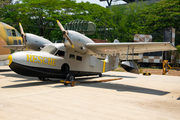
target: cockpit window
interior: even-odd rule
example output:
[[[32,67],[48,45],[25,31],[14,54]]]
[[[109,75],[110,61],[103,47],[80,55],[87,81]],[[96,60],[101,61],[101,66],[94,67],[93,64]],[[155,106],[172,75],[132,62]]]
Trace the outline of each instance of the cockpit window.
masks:
[[[58,49],[55,47],[51,45],[48,45],[44,47],[41,51],[50,53],[51,54],[55,54],[55,53]]]
[[[17,36],[21,36],[19,32],[17,31],[16,30]]]
[[[14,29],[12,31],[12,36],[16,36],[16,33]]]
[[[9,36],[21,36],[20,35],[17,31],[17,35],[16,34],[16,30],[14,29],[6,29],[8,37]]]
[[[62,57],[66,56],[65,55],[65,52],[60,50],[58,50],[55,55]]]

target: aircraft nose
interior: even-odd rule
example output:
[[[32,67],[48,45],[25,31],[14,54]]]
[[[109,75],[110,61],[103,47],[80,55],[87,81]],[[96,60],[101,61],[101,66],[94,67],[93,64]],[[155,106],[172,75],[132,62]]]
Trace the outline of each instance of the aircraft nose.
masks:
[[[9,55],[7,59],[9,60],[9,62],[8,66],[10,66],[10,64],[11,64],[13,59],[12,56],[13,55]]]

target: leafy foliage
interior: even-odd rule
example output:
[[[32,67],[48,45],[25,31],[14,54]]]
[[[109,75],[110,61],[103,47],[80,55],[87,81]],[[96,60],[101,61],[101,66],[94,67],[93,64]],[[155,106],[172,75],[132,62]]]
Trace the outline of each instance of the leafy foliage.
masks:
[[[180,34],[180,30],[179,26],[180,22],[180,8],[179,10],[180,5],[180,1],[178,0],[162,0],[162,1],[155,3],[157,4],[153,4],[147,9],[145,9],[142,11],[142,15],[145,19],[143,31],[144,29],[145,33],[158,34],[160,35],[154,37],[155,41],[162,41],[163,39],[163,37],[162,37],[164,29],[167,28],[172,27],[176,29],[176,44],[180,44],[179,38]]]
[[[180,54],[180,45],[177,45],[176,47],[179,54]]]

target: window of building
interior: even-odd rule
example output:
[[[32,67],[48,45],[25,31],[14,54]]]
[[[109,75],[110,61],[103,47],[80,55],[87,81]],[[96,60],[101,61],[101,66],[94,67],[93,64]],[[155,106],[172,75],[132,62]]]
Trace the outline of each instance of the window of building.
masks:
[[[80,56],[78,56],[77,55],[76,60],[82,61],[82,57]]]
[[[63,51],[58,50],[56,54],[55,55],[62,57],[66,56],[65,55],[65,52]]]
[[[162,51],[158,51],[160,52],[155,52],[143,53],[143,56],[162,56]]]
[[[70,54],[69,57],[71,59],[75,59],[75,55]]]

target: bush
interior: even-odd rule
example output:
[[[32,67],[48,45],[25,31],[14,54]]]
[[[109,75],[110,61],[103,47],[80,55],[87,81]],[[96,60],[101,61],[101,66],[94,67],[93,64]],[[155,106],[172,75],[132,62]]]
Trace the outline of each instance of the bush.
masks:
[[[180,45],[177,45],[176,47],[179,54],[180,54]]]

